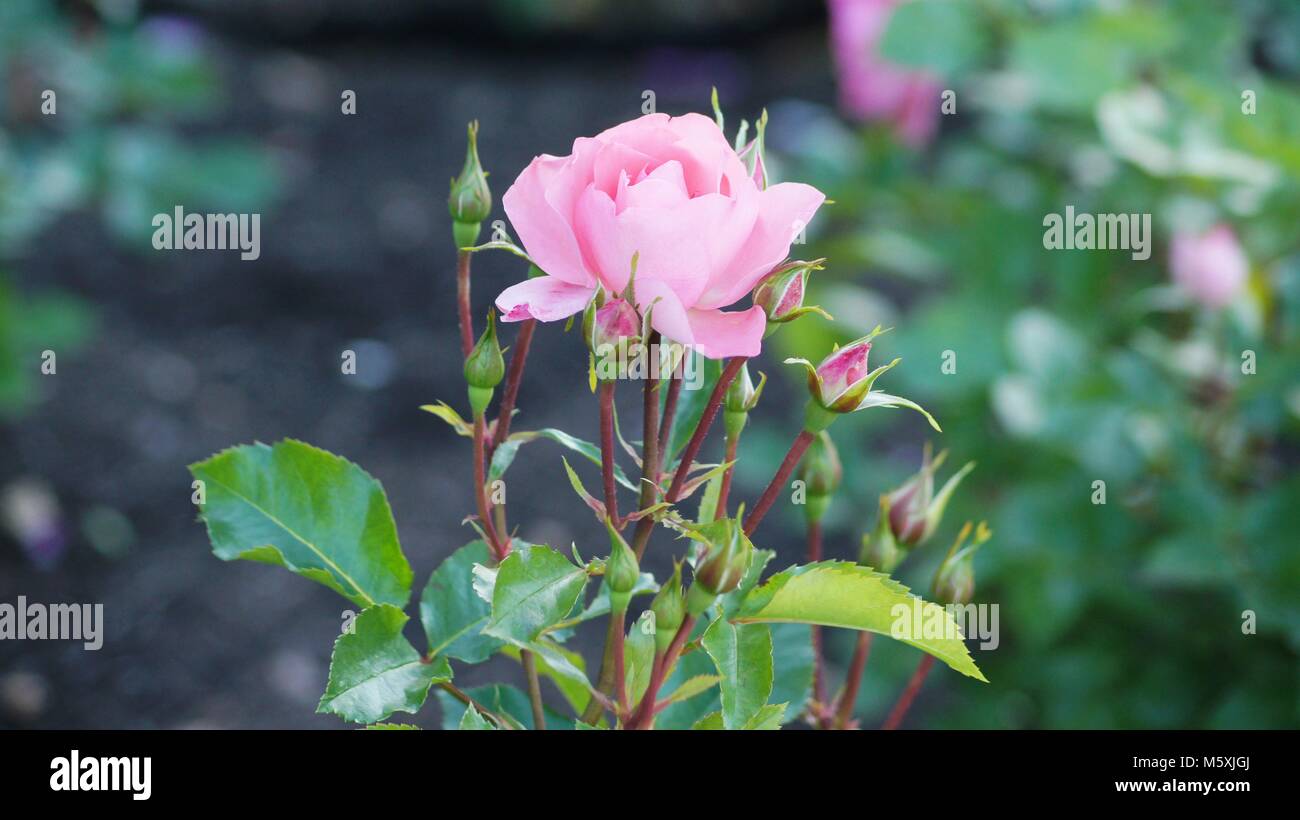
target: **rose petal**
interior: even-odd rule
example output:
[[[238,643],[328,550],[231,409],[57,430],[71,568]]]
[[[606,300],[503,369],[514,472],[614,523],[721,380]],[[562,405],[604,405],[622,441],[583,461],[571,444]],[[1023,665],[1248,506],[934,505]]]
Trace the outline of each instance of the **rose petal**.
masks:
[[[545,322],[566,318],[585,309],[594,293],[595,287],[576,285],[566,282],[554,276],[547,275],[526,280],[504,290],[496,299],[496,306],[500,310],[502,322],[512,322],[532,318]]]
[[[670,287],[661,282],[648,282],[643,286],[638,282],[637,290],[638,308],[643,312],[651,309],[651,326],[664,337],[681,344],[694,346],[705,357],[717,359],[739,356],[751,357],[759,354],[767,320],[759,307],[752,307],[744,311],[728,312],[713,310],[690,310],[685,308]]]

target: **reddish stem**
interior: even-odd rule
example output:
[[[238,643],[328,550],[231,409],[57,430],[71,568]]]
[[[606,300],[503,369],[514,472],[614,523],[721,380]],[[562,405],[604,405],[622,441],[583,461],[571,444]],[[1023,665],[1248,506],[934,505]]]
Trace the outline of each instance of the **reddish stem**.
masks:
[[[919,691],[928,673],[934,662],[934,657],[928,654],[923,656],[910,681],[883,725],[882,730],[896,730],[906,715],[912,703]]]
[[[859,633],[844,687],[839,699],[835,724],[837,728],[846,728],[851,721],[864,671],[868,659],[873,633],[863,631]]]
[[[617,488],[614,469],[614,428],[613,417],[614,407],[613,402],[615,381],[606,379],[600,383],[598,391],[599,397],[602,472],[607,515],[617,529],[621,526],[618,513],[616,492]]]
[[[474,340],[471,316],[470,275],[471,254],[461,250],[458,255],[457,278],[458,314],[463,356],[468,357],[474,345]]]
[[[669,646],[663,655],[656,660],[648,687],[635,714],[627,724],[627,729],[648,729],[653,721],[657,696],[659,691],[680,654],[692,631],[696,622],[696,616],[687,614]]]
[[[668,386],[658,436],[658,448],[661,453],[666,453],[669,445],[669,438],[682,387],[683,380],[680,367],[668,376]]]
[[[684,451],[666,498],[671,503],[677,500],[695,458],[699,451],[708,432],[720,409],[728,388],[746,362],[746,358],[737,356],[729,360],[720,377],[711,395],[698,425]]]
[[[535,330],[536,320],[530,318],[523,322],[518,332],[506,378],[506,383],[498,413],[491,450],[494,450],[504,442],[508,436],[515,405],[532,338]]]
[[[812,433],[802,430],[795,439],[776,473],[744,522],[744,531],[746,535],[752,535],[784,487],[791,474],[814,437]]]
[[[479,518],[490,547],[498,562],[502,560],[509,554],[510,548],[508,544],[501,544],[489,513],[485,483],[485,454],[484,449],[485,427],[483,414],[479,414],[474,420],[473,433],[473,451],[474,495]]]
[[[651,506],[657,501],[662,455],[658,440],[659,424],[659,397],[657,388],[664,382],[647,378],[644,384],[642,464],[642,479],[639,506],[643,510]],[[651,336],[652,346],[659,337],[656,333]]]
[[[620,714],[627,714],[629,707],[626,690],[625,647],[625,611],[610,614],[611,624],[609,635],[612,641],[613,688]]]
[[[721,519],[727,516],[728,499],[734,471],[734,462],[736,461],[739,434],[726,436],[726,448],[723,461],[732,464],[725,471],[722,477],[719,489],[719,493],[716,505],[715,520]]]

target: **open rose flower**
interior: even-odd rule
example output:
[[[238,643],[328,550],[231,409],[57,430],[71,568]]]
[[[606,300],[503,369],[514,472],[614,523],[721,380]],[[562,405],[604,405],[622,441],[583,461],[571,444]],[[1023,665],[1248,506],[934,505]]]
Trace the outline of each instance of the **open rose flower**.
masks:
[[[528,255],[546,274],[506,288],[496,299],[504,321],[563,319],[584,309],[599,286],[614,294],[625,292],[636,253],[635,305],[642,315],[650,309],[652,327],[671,340],[693,346],[710,358],[757,355],[767,322],[761,307],[725,312],[786,258],[792,242],[824,201],[822,192],[800,183],[780,183],[761,190],[714,120],[695,113],[673,118],[656,112],[614,127],[592,138],[577,139],[569,156],[540,155],[524,170],[503,197],[503,206]]]
[[[1197,302],[1211,309],[1222,308],[1231,302],[1246,283],[1249,272],[1249,262],[1232,229],[1226,225],[1220,224],[1201,234],[1179,233],[1172,238],[1170,249],[1170,267],[1173,281]]]
[[[889,122],[907,145],[920,146],[929,142],[938,125],[940,84],[931,74],[905,69],[886,61],[878,55],[878,43],[899,0],[829,0],[831,46],[836,68],[841,108],[846,114],[859,120]]]

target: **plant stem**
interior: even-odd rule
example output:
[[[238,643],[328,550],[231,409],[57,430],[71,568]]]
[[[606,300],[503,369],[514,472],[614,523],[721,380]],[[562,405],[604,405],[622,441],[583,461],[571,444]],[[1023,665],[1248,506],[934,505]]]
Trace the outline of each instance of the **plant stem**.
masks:
[[[814,669],[813,673],[814,697],[818,705],[823,707],[827,704],[826,691],[826,679],[821,626],[811,625],[811,640],[814,657]],[[807,524],[807,562],[813,563],[821,560],[822,550],[822,528],[819,520],[809,520]]]
[[[687,614],[669,646],[663,655],[656,659],[649,684],[635,714],[626,725],[628,729],[648,729],[653,721],[658,693],[686,643],[696,623],[696,616]]]
[[[613,681],[616,702],[619,709],[620,715],[626,715],[629,710],[626,688],[625,645],[624,633],[626,616],[626,610],[610,613],[611,624],[610,635],[613,639],[612,657],[614,670]]]
[[[683,379],[681,374],[675,369],[668,377],[668,387],[658,435],[658,448],[661,453],[666,453],[669,445],[669,438],[679,399],[682,388]]]
[[[606,512],[615,529],[621,527],[617,505],[617,486],[614,469],[614,426],[613,421],[614,405],[613,401],[615,382],[611,380],[601,381],[598,389],[599,393],[601,456]]]
[[[527,677],[529,694],[535,730],[546,730],[545,716],[542,703],[539,680],[534,655],[530,650],[521,650],[520,654],[522,663]]]
[[[517,335],[506,378],[506,383],[502,398],[490,451],[493,451],[505,441],[508,436],[515,405],[537,320],[529,318],[523,322]]]
[[[883,725],[881,730],[893,730],[898,728],[904,718],[921,687],[929,670],[934,662],[934,657],[928,654],[923,656],[910,681]]]
[[[835,723],[836,728],[842,729],[847,728],[852,718],[865,667],[868,659],[873,634],[863,630],[858,636],[845,684],[837,703]]]
[[[463,356],[467,358],[472,350],[474,343],[471,315],[470,278],[471,254],[461,250],[458,254],[457,279],[457,293],[459,324]]]
[[[715,521],[727,517],[728,499],[734,470],[740,433],[738,432],[733,436],[729,432],[726,438],[724,462],[732,464],[725,471],[722,477],[716,504]]]
[[[780,493],[800,459],[814,438],[814,434],[802,429],[795,439],[776,473],[759,499],[744,521],[744,533],[751,536],[774,502],[776,497]]]
[[[474,418],[473,435],[473,453],[474,493],[478,516],[492,552],[498,562],[505,559],[509,552],[509,545],[501,543],[490,515],[487,499],[485,483],[484,449],[485,427],[484,416],[480,413]]]
[[[450,682],[440,682],[438,686],[466,706],[473,706],[480,714],[496,723],[500,729],[511,729],[509,723]]]
[[[617,621],[611,611],[608,624],[597,687],[597,691],[607,694],[613,691],[615,671],[615,645],[620,642],[620,637],[622,630],[622,620]],[[603,710],[603,705],[598,698],[593,697],[580,717],[583,722],[594,726],[599,719]]]

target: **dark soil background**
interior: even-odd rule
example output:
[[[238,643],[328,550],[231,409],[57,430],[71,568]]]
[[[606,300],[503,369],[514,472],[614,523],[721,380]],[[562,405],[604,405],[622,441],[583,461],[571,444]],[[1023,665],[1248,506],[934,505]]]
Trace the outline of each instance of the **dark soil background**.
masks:
[[[567,153],[572,140],[641,114],[642,89],[655,89],[659,111],[707,110],[709,87],[716,83],[736,121],[787,94],[829,102],[833,92],[821,27],[797,12],[726,30],[703,28],[669,39],[622,24],[597,41],[569,31],[545,39],[493,34],[491,21],[456,26],[457,18],[420,16],[353,28],[347,18],[287,32],[238,15],[215,20],[230,104],[213,131],[251,136],[278,149],[285,181],[278,204],[262,216],[262,258],[242,263],[234,252],[168,252],[115,245],[93,213],[60,220],[14,270],[21,287],[58,287],[94,303],[99,323],[90,347],[60,359],[58,376],[43,380],[46,396],[31,414],[0,432],[0,484],[31,474],[48,480],[72,526],[70,548],[56,567],[40,572],[10,543],[0,542],[0,601],[103,603],[106,623],[102,650],[88,653],[77,642],[29,641],[0,643],[0,726],[102,728],[187,727],[339,727],[337,718],[313,715],[347,603],[330,591],[277,568],[215,559],[195,515],[186,465],[232,444],[296,437],[348,457],[384,483],[419,587],[438,561],[473,535],[460,521],[470,509],[468,444],[418,406],[441,399],[465,406],[454,317],[454,258],[445,203],[447,179],[460,169],[467,120],[481,120],[480,151],[497,199],[535,153]],[[543,441],[525,448],[509,476],[509,519],[531,541],[604,550],[603,534],[562,480],[557,446]],[[515,429],[555,426],[594,439],[595,417],[579,340],[556,324],[537,333]],[[129,550],[114,559],[92,550],[74,522],[98,505],[120,510],[135,532]],[[474,267],[475,312],[481,316],[499,289],[525,275],[519,259],[484,253]],[[462,686],[520,678],[512,660],[456,670]],[[639,397],[623,391],[624,425],[637,426]],[[648,567],[662,573],[671,554],[663,535]],[[358,115],[340,115],[339,93],[357,91]],[[340,375],[343,350],[358,352],[358,375]],[[573,644],[596,656],[600,625]],[[438,709],[431,704],[414,722],[436,727]]]

